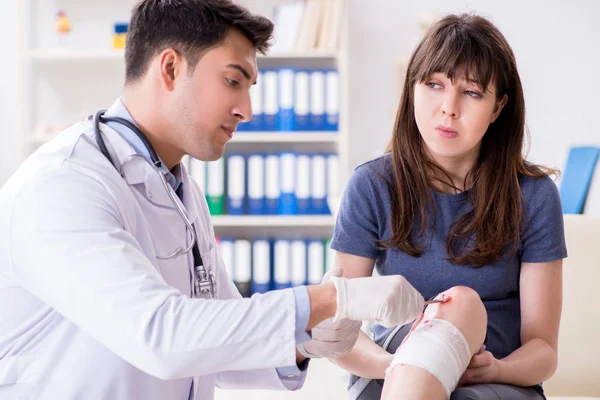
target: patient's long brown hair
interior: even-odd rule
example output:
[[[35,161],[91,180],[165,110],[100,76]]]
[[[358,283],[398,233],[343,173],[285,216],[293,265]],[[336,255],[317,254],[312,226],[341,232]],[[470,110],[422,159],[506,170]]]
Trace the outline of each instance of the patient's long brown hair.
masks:
[[[485,18],[470,14],[448,15],[431,27],[410,58],[392,137],[387,150],[392,156],[393,180],[390,184],[391,204],[391,238],[380,242],[384,248],[396,248],[413,256],[420,256],[424,249],[416,245],[411,235],[414,223],[418,217],[421,223],[420,238],[435,222],[435,213],[430,188],[434,179],[458,190],[447,173],[427,156],[414,116],[414,86],[422,83],[434,73],[445,73],[451,80],[462,69],[486,91],[491,82],[495,83],[498,100],[507,95],[507,102],[497,119],[489,127],[482,140],[478,160],[464,182],[472,185],[467,196],[472,206],[471,211],[457,218],[451,226],[446,245],[450,261],[456,264],[480,266],[493,262],[515,251],[520,241],[525,215],[519,181],[520,174],[532,177],[543,177],[556,172],[550,169],[528,163],[522,154],[525,131],[525,110],[523,92],[513,53],[505,38],[493,24]],[[427,220],[427,210],[431,211],[432,220]]]

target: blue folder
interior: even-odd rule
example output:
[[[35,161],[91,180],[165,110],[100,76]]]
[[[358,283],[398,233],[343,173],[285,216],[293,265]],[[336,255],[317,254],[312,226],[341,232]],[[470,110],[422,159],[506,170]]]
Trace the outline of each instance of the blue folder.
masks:
[[[570,150],[566,166],[563,175],[563,179],[559,191],[562,204],[562,209],[564,214],[581,214],[583,210],[595,167],[600,153],[600,148],[596,147],[575,147]]]

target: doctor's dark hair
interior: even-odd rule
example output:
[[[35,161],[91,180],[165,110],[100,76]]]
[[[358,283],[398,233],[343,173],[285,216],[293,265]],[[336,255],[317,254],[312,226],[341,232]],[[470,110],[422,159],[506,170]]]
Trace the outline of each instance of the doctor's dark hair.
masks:
[[[527,162],[523,154],[525,131],[525,108],[523,91],[513,52],[505,38],[493,24],[485,18],[471,14],[447,15],[431,27],[413,53],[409,61],[392,137],[387,149],[391,156],[392,180],[389,184],[391,199],[391,237],[379,243],[385,248],[396,248],[418,258],[425,250],[416,244],[412,236],[414,223],[419,219],[421,229],[415,234],[422,238],[427,230],[435,225],[435,211],[430,190],[434,181],[439,181],[459,192],[448,174],[428,156],[415,120],[414,85],[425,83],[434,73],[443,73],[452,80],[463,70],[468,80],[475,80],[485,92],[491,83],[495,84],[497,101],[507,94],[507,102],[498,117],[488,128],[482,139],[479,157],[464,181],[470,206],[468,212],[454,220],[445,244],[449,260],[458,265],[484,266],[518,250],[526,218],[523,198],[520,188],[519,176],[543,177],[556,173],[556,171]],[[432,220],[427,220],[428,210]]]
[[[172,48],[179,52],[186,60],[192,73],[203,52],[223,41],[231,28],[239,29],[253,44],[259,53],[265,54],[269,47],[273,31],[273,23],[267,18],[250,13],[247,9],[228,0],[142,0],[133,8],[128,30],[125,53],[126,75],[126,82],[132,82],[142,77],[145,73],[151,58],[168,48]]]

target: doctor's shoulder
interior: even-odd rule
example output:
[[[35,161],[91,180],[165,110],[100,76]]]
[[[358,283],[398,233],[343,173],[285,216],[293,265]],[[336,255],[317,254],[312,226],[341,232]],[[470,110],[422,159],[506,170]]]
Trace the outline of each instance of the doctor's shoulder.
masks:
[[[22,163],[15,173],[9,179],[2,189],[2,203],[8,202],[13,203],[14,209],[26,204],[31,208],[46,210],[51,213],[53,209],[61,212],[63,207],[72,207],[75,212],[77,205],[85,206],[87,203],[90,207],[96,202],[104,207],[117,208],[117,198],[123,191],[124,181],[111,165],[106,163],[89,137],[81,134],[82,127],[77,124],[62,133],[52,140],[41,147]],[[94,199],[90,202],[86,202],[86,198]]]

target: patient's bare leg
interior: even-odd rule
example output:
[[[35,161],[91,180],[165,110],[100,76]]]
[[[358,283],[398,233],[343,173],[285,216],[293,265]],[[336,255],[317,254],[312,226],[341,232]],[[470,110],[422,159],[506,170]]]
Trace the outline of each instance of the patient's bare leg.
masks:
[[[463,343],[462,350],[463,359],[470,351],[470,356],[476,353],[482,345],[485,337],[487,326],[487,314],[478,294],[468,287],[458,286],[443,292],[452,298],[444,303],[433,304],[427,307],[424,317],[416,328],[425,328],[424,324],[434,322],[447,330],[455,332],[454,327],[464,336],[468,349]],[[427,370],[419,366],[403,364],[397,364],[388,371],[383,389],[382,399],[386,400],[409,399],[447,399],[448,387],[444,387],[440,379]],[[409,336],[401,347],[408,346],[403,350],[424,351],[421,340],[427,340],[426,336],[416,336],[416,331],[414,336]],[[455,368],[454,375],[461,376],[466,367],[455,365],[449,368]],[[448,348],[453,352],[458,349]],[[448,368],[444,362],[444,368]],[[457,379],[452,385],[456,385]],[[398,350],[395,357],[399,355]]]

